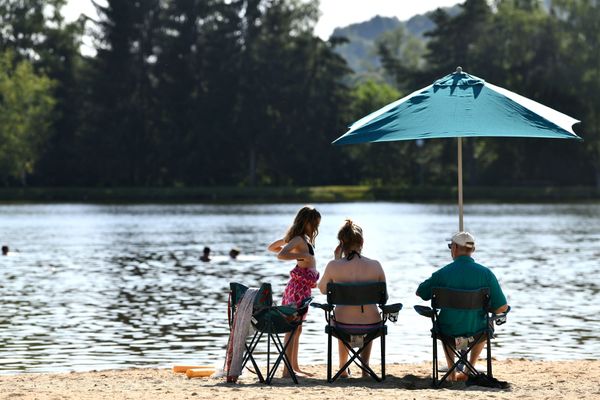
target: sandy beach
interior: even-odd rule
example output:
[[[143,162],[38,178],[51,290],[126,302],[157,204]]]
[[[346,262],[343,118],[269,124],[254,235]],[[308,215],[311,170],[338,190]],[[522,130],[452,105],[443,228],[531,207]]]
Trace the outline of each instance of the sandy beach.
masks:
[[[0,377],[0,398],[16,400],[27,399],[78,399],[83,400],[116,399],[218,399],[233,400],[272,399],[302,400],[375,398],[382,399],[450,399],[464,395],[471,399],[530,399],[534,400],[551,399],[600,399],[600,361],[546,361],[506,360],[495,362],[495,377],[508,381],[513,385],[509,390],[490,389],[473,386],[468,388],[462,383],[449,384],[444,388],[435,390],[430,388],[430,363],[388,365],[388,377],[382,384],[368,379],[354,377],[331,384],[325,382],[325,365],[305,367],[308,372],[315,373],[314,377],[301,379],[298,386],[290,380],[277,378],[271,386],[260,384],[253,374],[245,374],[237,384],[226,384],[223,379],[199,378],[189,379],[183,374],[175,374],[169,369],[135,369],[96,371],[79,373],[35,374],[21,374]]]

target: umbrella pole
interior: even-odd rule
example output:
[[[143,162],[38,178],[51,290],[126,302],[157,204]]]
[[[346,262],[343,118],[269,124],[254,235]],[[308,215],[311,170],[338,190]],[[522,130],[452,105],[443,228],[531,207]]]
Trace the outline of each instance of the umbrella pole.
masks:
[[[464,230],[463,219],[463,191],[462,156],[462,139],[460,136],[458,139],[458,194],[459,216],[459,232],[462,232]]]

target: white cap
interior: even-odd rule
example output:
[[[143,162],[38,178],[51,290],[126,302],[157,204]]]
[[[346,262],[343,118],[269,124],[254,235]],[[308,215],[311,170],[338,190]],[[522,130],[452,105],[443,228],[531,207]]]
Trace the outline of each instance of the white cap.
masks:
[[[468,248],[474,248],[475,246],[475,239],[473,235],[468,232],[462,231],[464,232],[459,232],[453,235],[450,241],[460,246]]]

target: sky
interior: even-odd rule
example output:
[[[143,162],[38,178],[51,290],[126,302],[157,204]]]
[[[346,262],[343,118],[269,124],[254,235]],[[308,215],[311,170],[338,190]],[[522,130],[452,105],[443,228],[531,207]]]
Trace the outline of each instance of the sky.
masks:
[[[348,0],[320,0],[320,6],[321,16],[316,28],[317,35],[326,40],[336,27],[341,27],[354,23],[366,21],[376,15],[387,16],[395,16],[404,21],[415,15],[430,11],[440,7],[452,6],[462,1],[459,0]],[[75,20],[82,12],[95,17],[94,8],[90,0],[68,0],[68,4],[64,10],[65,17],[69,20]]]

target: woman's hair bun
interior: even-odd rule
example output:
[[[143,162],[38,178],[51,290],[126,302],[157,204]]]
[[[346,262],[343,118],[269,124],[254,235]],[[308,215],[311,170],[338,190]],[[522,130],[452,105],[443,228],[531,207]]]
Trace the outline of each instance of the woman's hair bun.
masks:
[[[363,244],[363,236],[362,229],[351,220],[352,219],[347,218],[338,233],[338,239],[341,243],[344,251],[351,248],[362,248]]]

